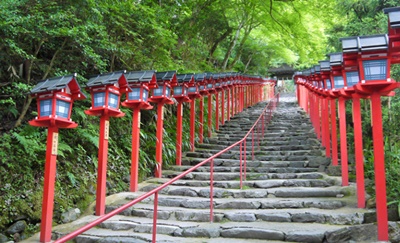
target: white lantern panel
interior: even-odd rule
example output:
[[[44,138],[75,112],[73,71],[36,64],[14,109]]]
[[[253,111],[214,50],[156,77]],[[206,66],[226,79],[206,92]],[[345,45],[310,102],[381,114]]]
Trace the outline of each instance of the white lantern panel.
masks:
[[[52,113],[52,100],[50,99],[46,99],[48,100],[41,100],[40,103],[40,115],[41,117],[50,116]]]
[[[68,118],[70,106],[70,102],[65,101],[61,100],[57,100],[56,103],[56,114],[58,117],[67,118]]]
[[[373,80],[386,80],[386,74],[387,60],[383,59],[385,60],[367,60],[363,61],[363,65],[365,78],[366,81]]]
[[[96,92],[98,93],[94,93],[94,102],[93,106],[96,107],[103,107],[105,104],[105,92]]]

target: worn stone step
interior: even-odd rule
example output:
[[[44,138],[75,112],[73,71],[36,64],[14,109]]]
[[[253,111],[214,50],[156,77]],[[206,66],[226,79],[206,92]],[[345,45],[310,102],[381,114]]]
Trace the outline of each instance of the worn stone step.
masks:
[[[313,172],[316,170],[313,168],[265,168],[262,171],[259,167],[260,173],[250,172],[246,173],[247,180],[266,180],[276,178],[280,176],[274,174],[289,174],[298,172],[299,173],[309,172],[309,171]],[[238,172],[214,172],[213,175],[214,180],[218,181],[223,180],[223,181],[232,180],[240,180],[240,171]],[[207,181],[210,180],[210,172],[191,172],[183,177],[182,179],[189,180],[203,180]],[[181,174],[181,172],[177,171],[163,170],[163,178],[173,178]],[[300,176],[296,176],[297,179]]]
[[[259,209],[255,210],[245,209],[239,211],[227,209],[213,209],[213,222],[225,222],[229,221],[240,222],[253,222],[257,221],[274,222],[288,222],[311,223],[316,223],[338,225],[353,225],[362,224],[364,221],[364,213],[369,211],[365,209],[351,209],[343,207],[339,208],[330,209],[312,208],[288,208],[284,211],[278,211],[275,209]],[[210,222],[210,209],[199,209],[195,211],[186,208],[178,207],[168,207],[160,206],[157,218],[164,220],[171,220],[195,222]],[[138,204],[123,212],[121,215],[138,217],[153,218],[154,216],[153,205],[149,204]],[[119,205],[109,205],[106,210],[108,212],[113,210],[119,207]]]
[[[224,241],[230,238],[246,240],[251,239],[256,239],[266,241],[313,242],[323,242],[326,234],[335,231],[346,228],[345,226],[337,225],[331,225],[314,223],[312,227],[307,227],[302,223],[296,223],[262,222],[241,222],[239,226],[237,222],[211,223],[200,223],[184,222],[157,220],[157,242],[207,242],[211,239],[218,240],[219,242]],[[110,228],[95,228],[88,231],[76,239],[77,243],[86,242],[147,242],[151,241],[151,236],[152,220],[143,218],[138,219],[122,216],[116,216],[104,222],[102,226]]]

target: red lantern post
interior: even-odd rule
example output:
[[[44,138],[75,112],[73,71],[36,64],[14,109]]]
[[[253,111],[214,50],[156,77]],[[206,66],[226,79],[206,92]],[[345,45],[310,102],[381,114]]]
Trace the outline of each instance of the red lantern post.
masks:
[[[211,137],[212,135],[212,94],[217,94],[216,90],[215,89],[215,83],[213,79],[213,75],[211,73],[207,73],[205,77],[206,88],[208,93],[208,97],[207,101],[208,103],[207,107],[208,111],[208,115],[207,119],[208,119],[207,125],[208,129],[208,137]]]
[[[204,96],[208,95],[210,93],[207,91],[206,74],[202,73],[200,74],[196,74],[194,77],[196,83],[198,84],[200,96],[199,109],[199,130],[198,128],[199,142],[200,144],[203,143],[204,135]]]
[[[53,78],[41,81],[32,89],[30,94],[37,99],[38,116],[33,120],[29,121],[30,126],[43,127],[48,127],[46,155],[44,179],[44,185],[42,209],[42,215],[40,235],[40,242],[51,242],[52,223],[54,203],[54,188],[56,173],[56,167],[58,140],[58,128],[76,128],[77,124],[70,119],[73,101],[86,98],[82,92],[76,79],[76,74]]]
[[[377,221],[378,227],[378,240],[383,241],[388,241],[388,217],[387,213],[386,184],[383,136],[381,103],[381,96],[393,95],[392,90],[396,89],[398,85],[395,81],[390,78],[391,53],[390,53],[388,35],[373,35],[371,36],[362,36],[358,37],[360,51],[358,55],[358,61],[361,81],[355,85],[356,92],[365,95],[370,95],[371,99],[371,110],[373,137],[374,157],[376,196]]]
[[[161,178],[162,174],[162,158],[163,136],[163,129],[164,111],[163,109],[165,104],[172,104],[174,103],[171,97],[171,87],[170,83],[176,82],[176,71],[169,71],[165,72],[157,72],[156,76],[158,88],[152,89],[152,95],[149,100],[151,102],[157,104],[157,123],[156,138],[157,136],[156,145],[156,164],[157,162],[155,173],[155,178]]]
[[[131,89],[131,92],[127,93],[126,98],[122,105],[129,108],[133,110],[132,127],[132,138],[131,161],[130,184],[130,191],[135,193],[138,189],[139,167],[139,157],[140,135],[140,110],[148,110],[154,108],[148,102],[149,93],[149,89],[158,87],[157,86],[155,74],[155,71],[151,70],[152,71],[133,71],[125,74],[125,77]]]
[[[121,112],[119,108],[121,94],[130,91],[130,89],[127,83],[124,75],[125,71],[120,71],[118,72],[108,73],[102,74],[92,78],[90,78],[87,84],[87,89],[90,90],[92,99],[92,105],[89,110],[84,111],[87,115],[100,116],[100,132],[99,141],[98,164],[98,172],[96,196],[96,215],[99,216],[105,213],[106,180],[107,172],[108,143],[109,137],[109,117],[121,117],[125,115],[125,113]]]

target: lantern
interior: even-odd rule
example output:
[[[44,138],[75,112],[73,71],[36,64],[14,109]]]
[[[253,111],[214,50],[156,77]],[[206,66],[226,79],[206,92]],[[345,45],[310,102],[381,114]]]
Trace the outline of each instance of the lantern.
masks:
[[[130,87],[131,91],[126,94],[126,100],[122,104],[123,106],[131,108],[137,107],[141,109],[152,109],[152,106],[148,103],[149,97],[149,90],[153,88],[157,88],[156,78],[154,69],[149,71],[132,71],[125,74],[125,77]]]
[[[119,110],[121,94],[131,91],[124,75],[125,71],[117,71],[119,72],[106,73],[90,78],[87,84],[87,89],[90,91],[92,99],[92,105],[89,110],[85,110],[85,114],[99,116],[105,115],[113,117],[119,117],[124,116],[124,113]]]
[[[333,53],[329,55],[330,57],[331,76],[331,80],[333,80],[333,89],[336,90],[344,87],[344,80],[342,74],[342,59],[343,61],[342,53]]]
[[[168,71],[164,72],[158,72],[157,71],[156,76],[158,87],[153,89],[152,88],[152,93],[150,98],[149,101],[151,102],[158,103],[162,102],[168,104],[173,104],[173,102],[171,99],[172,92],[171,91],[171,83],[176,82],[176,71]]]
[[[192,74],[181,74],[177,75],[177,82],[172,83],[171,85],[173,89],[173,97],[178,100],[182,98],[188,101],[189,101],[188,94],[188,83],[192,80],[193,76]]]
[[[61,128],[74,128],[78,126],[70,119],[73,102],[75,100],[85,99],[86,97],[81,91],[80,87],[76,79],[76,74],[70,75],[48,79],[41,81],[32,89],[30,93],[32,96],[37,98],[37,104],[38,116],[33,120],[28,123],[33,126],[46,127],[55,126]]]
[[[384,9],[384,13],[389,15],[388,16],[388,25],[389,45],[389,53],[391,61],[392,64],[396,63],[400,63],[400,7],[394,7],[392,8],[388,8]]]

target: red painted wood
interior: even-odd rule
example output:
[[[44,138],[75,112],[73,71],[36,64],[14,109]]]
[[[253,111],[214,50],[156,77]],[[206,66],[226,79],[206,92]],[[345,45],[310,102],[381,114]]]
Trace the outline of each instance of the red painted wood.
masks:
[[[353,96],[352,103],[353,101],[353,115],[354,133],[355,153],[356,173],[357,195],[358,204],[357,204],[359,208],[365,208],[365,193],[364,172],[363,143],[362,130],[362,126],[360,102],[360,98]]]
[[[340,137],[341,164],[342,174],[342,186],[348,186],[348,158],[347,143],[346,118],[345,107],[345,103],[346,99],[342,97],[339,97],[339,117]]]
[[[134,192],[138,191],[139,163],[139,157],[140,135],[140,108],[134,108],[133,111],[132,132],[132,141],[131,162],[130,183],[130,192]]]
[[[100,117],[100,134],[99,141],[98,164],[98,175],[97,179],[96,202],[96,216],[102,216],[105,212],[105,208],[106,186],[107,168],[108,146],[108,132],[109,117],[105,115]]]

